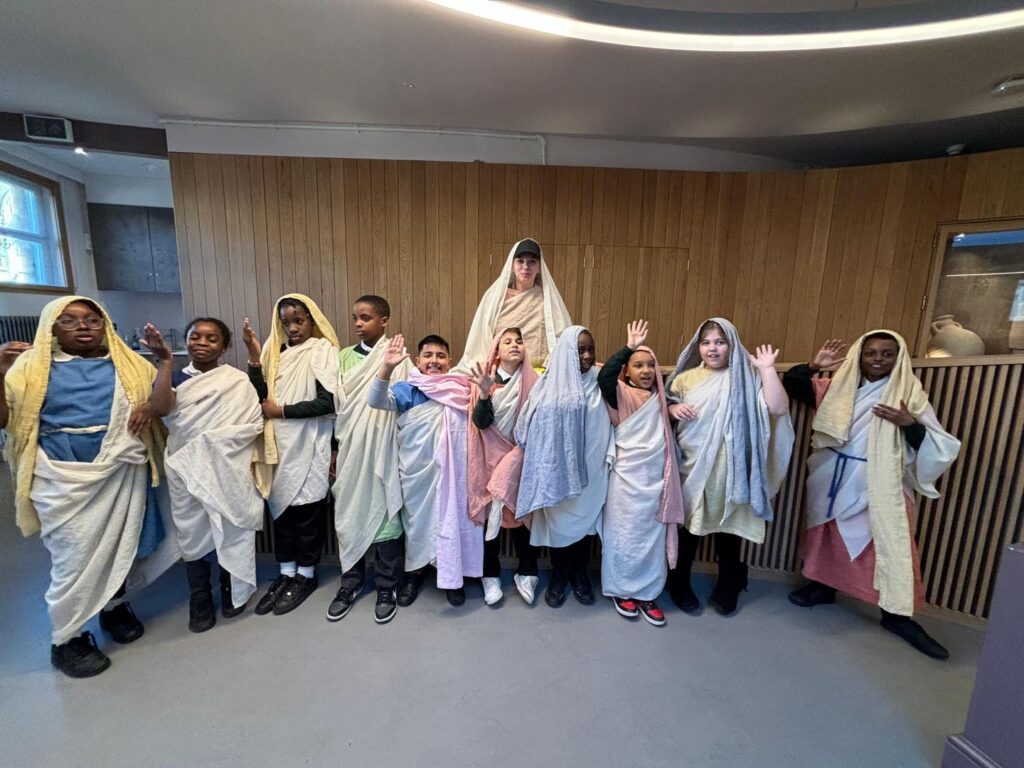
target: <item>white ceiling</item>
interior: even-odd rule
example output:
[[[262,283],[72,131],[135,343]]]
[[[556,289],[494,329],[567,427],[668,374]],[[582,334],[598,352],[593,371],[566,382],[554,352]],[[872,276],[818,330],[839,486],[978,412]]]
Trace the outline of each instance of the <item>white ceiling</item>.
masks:
[[[871,160],[872,132],[884,128],[913,155],[937,154],[969,133],[983,144],[997,134],[1024,137],[1024,96],[994,98],[989,92],[1003,77],[1024,72],[1024,29],[901,46],[790,53],[708,54],[637,49],[563,39],[492,24],[417,0],[244,0],[112,1],[5,0],[0,35],[0,110],[53,113],[93,121],[158,126],[162,117],[188,117],[238,121],[344,123],[462,128],[683,143],[701,146],[742,146],[742,151],[814,164],[822,154],[800,154],[801,137],[816,137],[810,145],[827,148],[829,134],[842,134],[843,146],[829,162]],[[646,6],[707,10],[708,2],[633,1]],[[779,0],[772,4],[782,10],[811,5],[812,0]],[[925,147],[914,141],[916,125],[929,125]],[[986,130],[971,127],[976,116],[987,116]],[[1006,120],[993,121],[990,114],[1006,109]],[[853,6],[821,0],[816,7]]]
[[[26,147],[33,152],[41,154],[64,165],[75,169],[83,175],[98,175],[163,179],[170,179],[169,164],[165,158],[147,157],[107,152],[90,151],[85,155],[77,154],[70,148],[30,144]]]

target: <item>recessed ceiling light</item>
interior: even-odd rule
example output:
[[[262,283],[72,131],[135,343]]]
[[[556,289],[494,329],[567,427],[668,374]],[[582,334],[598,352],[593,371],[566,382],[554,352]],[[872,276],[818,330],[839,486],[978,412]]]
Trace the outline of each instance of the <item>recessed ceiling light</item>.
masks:
[[[83,156],[87,156],[88,154],[86,150],[82,147],[81,146],[77,146],[74,150],[75,154]]]
[[[875,28],[806,33],[761,34],[718,34],[659,31],[591,22],[540,10],[501,0],[425,0],[432,4],[494,22],[562,37],[601,43],[667,50],[733,53],[835,49],[928,41],[1024,27],[1024,10],[1014,10],[943,20]]]
[[[1005,79],[995,86],[991,91],[991,95],[996,96],[1000,96],[1015,95],[1024,92],[1024,75],[1017,75]]]
[[[414,89],[416,87],[414,83],[410,82],[404,82],[403,84],[406,88],[410,89]]]

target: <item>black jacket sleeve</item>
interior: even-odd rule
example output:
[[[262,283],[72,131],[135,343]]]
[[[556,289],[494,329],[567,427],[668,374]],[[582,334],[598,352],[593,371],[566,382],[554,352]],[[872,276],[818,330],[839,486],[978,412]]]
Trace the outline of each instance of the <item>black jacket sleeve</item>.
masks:
[[[317,380],[316,385],[316,397],[312,400],[286,405],[282,408],[286,419],[293,419],[310,418],[334,414],[334,396]]]
[[[918,421],[908,426],[902,427],[904,437],[909,445],[915,450],[919,450],[927,433],[927,428]]]
[[[247,371],[249,379],[257,392],[258,398],[261,403],[268,398],[268,388],[264,376],[262,366],[247,365]]]
[[[474,408],[472,415],[472,419],[475,426],[481,430],[485,430],[494,423],[494,415],[492,402],[489,397],[488,399],[478,399]]]
[[[815,373],[808,364],[801,364],[792,367],[783,374],[782,383],[787,394],[790,398],[811,408],[816,408],[816,400],[812,380]]]
[[[606,402],[613,408],[617,408],[617,380],[622,369],[627,363],[634,350],[626,346],[615,353],[608,359],[598,373],[598,384],[602,395]]]

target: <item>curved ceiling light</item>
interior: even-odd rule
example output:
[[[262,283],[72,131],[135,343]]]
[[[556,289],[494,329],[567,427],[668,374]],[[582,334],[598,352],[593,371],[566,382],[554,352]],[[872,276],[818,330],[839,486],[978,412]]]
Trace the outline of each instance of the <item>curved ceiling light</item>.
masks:
[[[849,48],[929,41],[1024,27],[1024,10],[1012,10],[959,18],[884,27],[835,31],[768,34],[717,34],[662,31],[608,25],[580,20],[499,0],[425,0],[432,4],[487,20],[524,29],[568,38],[609,44],[658,49],[699,52],[776,52]]]

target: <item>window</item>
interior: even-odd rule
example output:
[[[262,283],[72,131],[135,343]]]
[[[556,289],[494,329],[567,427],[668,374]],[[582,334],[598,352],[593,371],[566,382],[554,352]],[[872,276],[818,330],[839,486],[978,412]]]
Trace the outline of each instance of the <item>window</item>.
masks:
[[[1012,221],[945,225],[940,228],[936,256],[937,268],[933,273],[922,331],[923,350],[928,357],[951,357],[1016,354],[1024,351],[1024,221]]]
[[[21,288],[70,289],[68,264],[61,217],[59,183],[5,164],[0,164],[0,284],[7,288]]]

